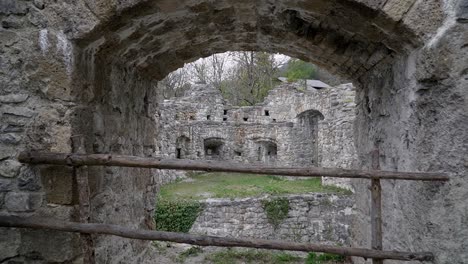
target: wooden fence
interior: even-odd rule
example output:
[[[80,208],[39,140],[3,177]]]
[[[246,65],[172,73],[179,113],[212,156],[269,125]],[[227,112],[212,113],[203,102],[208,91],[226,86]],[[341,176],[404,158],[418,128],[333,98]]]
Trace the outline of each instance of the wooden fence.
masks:
[[[242,247],[328,253],[350,256],[354,256],[373,259],[373,263],[380,264],[386,259],[408,261],[416,260],[425,261],[434,259],[432,252],[416,252],[384,251],[382,243],[382,231],[381,180],[441,181],[448,181],[449,177],[442,173],[381,171],[379,164],[379,151],[375,149],[372,153],[372,170],[354,170],[334,168],[294,168],[276,167],[212,161],[176,160],[105,154],[95,154],[63,153],[22,152],[17,159],[23,163],[73,166],[78,183],[80,208],[80,223],[33,217],[0,216],[0,226],[5,227],[57,230],[68,232],[77,232],[83,235],[82,239],[84,246],[84,258],[86,263],[94,263],[91,234],[106,234],[136,239],[168,241],[205,246],[234,247]],[[87,182],[88,174],[85,166],[111,166],[168,169],[175,170],[191,170],[267,174],[288,176],[315,177],[362,178],[371,180],[371,249],[347,247],[340,247],[312,244],[258,239],[230,238],[145,230],[135,230],[120,226],[94,223],[88,223],[89,217],[89,187]]]

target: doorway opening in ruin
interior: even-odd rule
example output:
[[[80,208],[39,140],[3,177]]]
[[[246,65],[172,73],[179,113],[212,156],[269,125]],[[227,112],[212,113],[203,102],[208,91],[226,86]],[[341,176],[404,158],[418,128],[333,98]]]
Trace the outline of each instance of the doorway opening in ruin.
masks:
[[[256,143],[258,147],[257,151],[258,157],[258,161],[260,161],[264,163],[270,164],[275,162],[277,158],[277,145],[275,142],[269,141],[259,141]]]
[[[209,160],[221,160],[224,158],[223,153],[224,140],[221,138],[206,138],[208,139],[204,139],[204,148],[205,158]]]
[[[319,144],[323,146],[323,142],[320,142],[319,135],[319,125],[320,121],[326,119],[321,112],[313,109],[307,110],[298,114],[296,118],[298,119],[298,124],[299,122],[301,127],[298,132],[303,135],[307,138],[311,139],[311,145],[304,145],[304,148],[310,147],[309,153],[311,154],[308,158],[312,166],[320,166],[319,161],[323,159],[319,156],[322,154],[329,155],[328,153],[323,153],[324,146],[320,148],[323,151],[319,151],[319,145]],[[335,142],[336,145],[340,145],[344,142]],[[331,124],[334,126],[336,125],[339,129],[339,124]],[[351,131],[347,131],[347,135],[351,133]],[[326,130],[326,126],[321,129]],[[321,139],[322,140],[326,139],[323,136]],[[352,141],[349,143],[354,144]],[[324,131],[320,131],[323,133]],[[330,132],[325,132],[326,133]]]
[[[189,157],[190,153],[190,140],[188,137],[184,136],[181,136],[177,138],[175,146],[176,150],[176,158],[179,159],[185,159]]]

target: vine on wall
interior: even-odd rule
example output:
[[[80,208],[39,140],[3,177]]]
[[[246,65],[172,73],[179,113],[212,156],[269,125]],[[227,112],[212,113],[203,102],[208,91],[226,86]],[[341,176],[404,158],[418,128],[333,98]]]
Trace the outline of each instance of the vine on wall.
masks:
[[[156,230],[174,232],[181,232],[185,233],[189,232],[189,231],[196,220],[199,214],[202,210],[202,204],[196,201],[190,201],[182,200],[170,201],[160,200],[157,204],[155,214]]]
[[[266,213],[269,223],[272,224],[275,229],[279,228],[278,227],[283,221],[287,217],[289,210],[289,200],[286,198],[277,197],[279,198],[274,198],[267,200],[263,200],[262,203],[264,209]]]

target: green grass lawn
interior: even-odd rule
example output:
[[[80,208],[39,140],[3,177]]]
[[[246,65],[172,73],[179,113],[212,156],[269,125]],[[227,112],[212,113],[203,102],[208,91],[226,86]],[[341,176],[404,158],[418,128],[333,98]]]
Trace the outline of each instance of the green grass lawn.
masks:
[[[322,192],[323,193],[332,193],[351,194],[347,190],[336,187],[328,186],[322,186],[320,178],[314,178],[294,180],[289,180],[278,176],[245,174],[233,173],[204,173],[200,174],[193,174],[189,177],[189,181],[181,181],[163,186],[160,193],[161,199],[174,200],[199,200],[207,198],[231,198],[254,197],[266,194],[275,195]]]

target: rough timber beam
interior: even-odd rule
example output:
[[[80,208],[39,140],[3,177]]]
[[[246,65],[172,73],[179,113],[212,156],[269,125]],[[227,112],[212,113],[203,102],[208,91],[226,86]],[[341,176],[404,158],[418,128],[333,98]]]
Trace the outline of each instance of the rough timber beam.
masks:
[[[276,175],[306,177],[323,177],[352,178],[406,180],[429,181],[448,181],[449,177],[442,173],[408,172],[398,172],[374,170],[358,170],[334,168],[307,167],[299,168],[275,167],[237,163],[232,163],[217,161],[204,161],[192,160],[170,159],[147,158],[132,156],[105,154],[83,154],[61,153],[22,152],[17,159],[22,163],[79,166],[112,166],[129,167],[150,168],[176,170],[191,170],[246,173]]]
[[[347,256],[355,256],[367,258],[392,259],[394,260],[413,261],[413,260],[428,261],[433,259],[432,253],[428,252],[405,252],[374,250],[361,248],[341,247],[322,245],[291,242],[258,239],[233,238],[197,235],[182,233],[131,229],[123,226],[91,223],[82,223],[59,221],[46,218],[24,218],[13,216],[0,216],[0,227],[43,229],[92,234],[101,234],[114,235],[127,238],[145,240],[151,240],[166,241],[204,246],[233,247],[261,248],[266,249],[288,250],[293,251],[316,252],[332,253]]]

